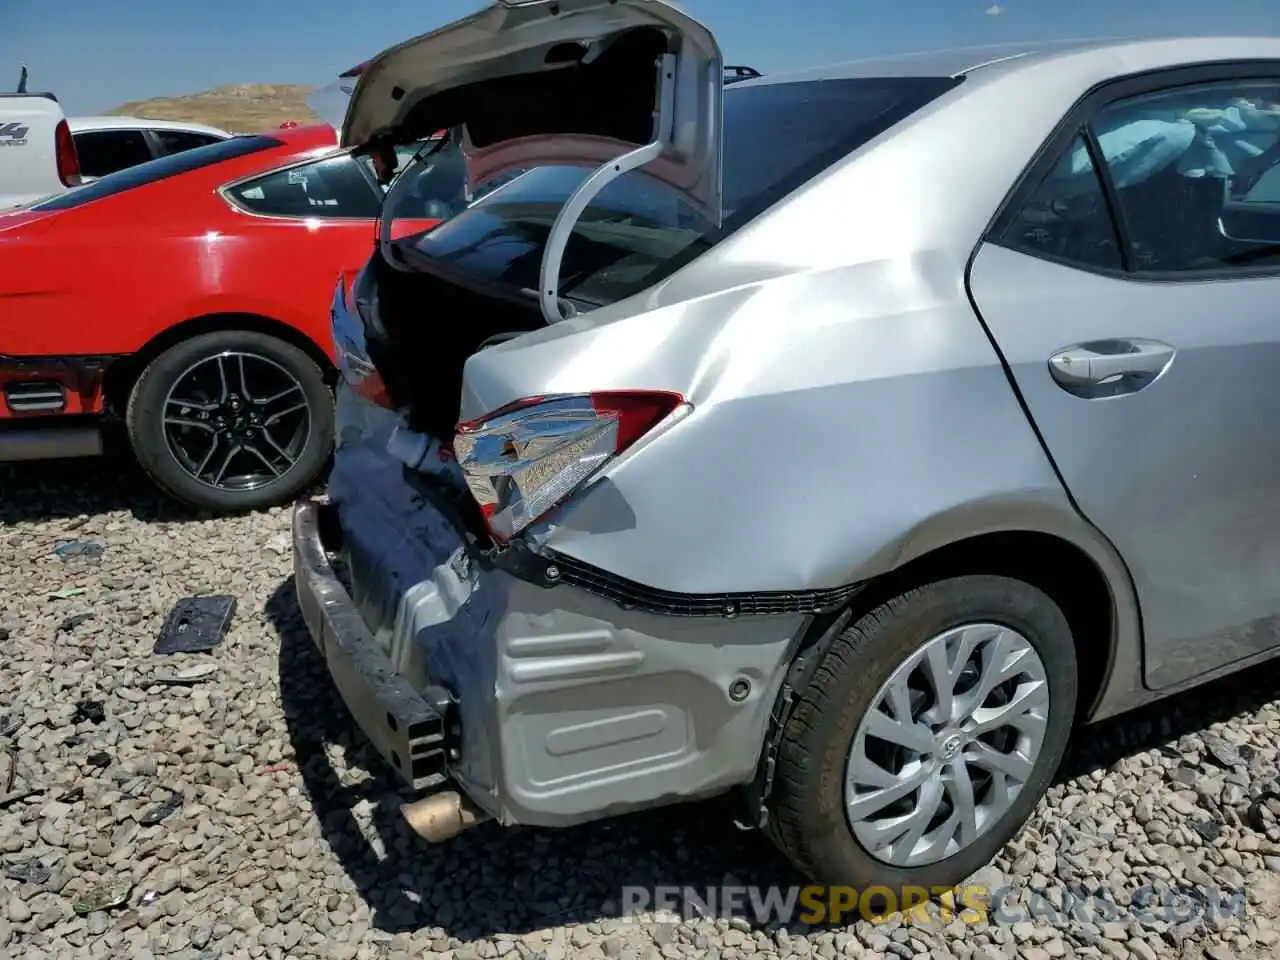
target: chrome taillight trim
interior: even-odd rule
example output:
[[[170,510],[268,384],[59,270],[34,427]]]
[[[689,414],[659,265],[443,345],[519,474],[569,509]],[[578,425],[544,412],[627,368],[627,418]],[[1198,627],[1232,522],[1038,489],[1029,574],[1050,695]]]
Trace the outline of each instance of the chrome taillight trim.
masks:
[[[508,538],[525,529],[593,475],[616,453],[619,416],[596,410],[588,394],[546,398],[498,414],[457,434],[453,448],[471,494],[480,506],[495,534]]]

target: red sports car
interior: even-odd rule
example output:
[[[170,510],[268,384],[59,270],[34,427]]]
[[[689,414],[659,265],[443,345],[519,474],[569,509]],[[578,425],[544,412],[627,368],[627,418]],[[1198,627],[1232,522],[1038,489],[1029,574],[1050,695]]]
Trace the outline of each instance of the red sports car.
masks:
[[[162,488],[193,505],[219,511],[250,509],[281,503],[315,480],[327,461],[333,439],[332,350],[328,311],[337,275],[358,270],[370,254],[383,192],[367,161],[336,149],[336,132],[330,126],[307,126],[239,137],[142,164],[0,216],[0,461],[100,454],[104,427],[119,422],[140,463]],[[418,204],[414,221],[397,229],[422,230],[455,212],[465,201],[461,156],[441,149],[437,161],[408,188]]]

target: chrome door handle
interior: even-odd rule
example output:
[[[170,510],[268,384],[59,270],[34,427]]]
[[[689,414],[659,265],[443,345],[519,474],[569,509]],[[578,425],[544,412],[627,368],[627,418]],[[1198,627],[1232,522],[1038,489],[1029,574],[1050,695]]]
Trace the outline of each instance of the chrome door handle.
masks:
[[[1177,352],[1172,346],[1158,341],[1141,339],[1115,339],[1078,344],[1055,353],[1049,360],[1050,373],[1054,380],[1064,387],[1094,387],[1129,378],[1135,379],[1134,387],[1144,386],[1153,380],[1167,368]]]

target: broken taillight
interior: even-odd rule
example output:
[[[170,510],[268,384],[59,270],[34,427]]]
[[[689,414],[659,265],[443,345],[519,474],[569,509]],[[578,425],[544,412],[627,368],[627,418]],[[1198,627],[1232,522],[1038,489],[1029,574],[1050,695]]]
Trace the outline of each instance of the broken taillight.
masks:
[[[630,391],[529,398],[510,404],[479,419],[459,423],[453,449],[470,490],[496,540],[506,540],[532,525],[569,497],[602,468],[654,428],[685,402],[679,394],[657,391]]]
[[[331,308],[331,325],[337,365],[345,382],[355,394],[375,404],[390,409],[394,408],[381,375],[368,355],[364,324],[356,291],[361,286],[362,272],[348,288],[345,274],[340,277]],[[371,301],[366,309],[377,309]]]

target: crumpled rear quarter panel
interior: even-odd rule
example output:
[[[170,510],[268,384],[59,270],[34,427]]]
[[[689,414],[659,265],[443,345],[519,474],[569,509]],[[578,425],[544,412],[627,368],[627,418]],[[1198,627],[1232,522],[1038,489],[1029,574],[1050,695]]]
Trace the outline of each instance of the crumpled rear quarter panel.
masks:
[[[407,483],[401,467],[373,443],[359,441],[348,416],[344,441],[336,458],[329,491],[343,528],[352,595],[367,625],[398,670],[420,691],[430,682],[444,684],[458,699],[463,740],[450,772],[476,802],[503,821],[555,827],[639,808],[715,794],[754,776],[770,713],[792,645],[808,621],[804,615],[726,618],[677,618],[632,611],[568,585],[547,588],[527,583],[502,571],[456,560],[462,540],[440,511]],[[733,682],[746,679],[751,691],[739,702],[728,695]]]
[[[689,593],[822,589],[852,583],[894,569],[908,549],[925,550],[985,531],[958,521],[921,533],[938,519],[971,508],[990,522],[993,503],[1031,498],[1053,503],[1069,517],[1072,509],[964,292],[964,260],[923,253],[897,262],[874,262],[776,278],[631,316],[614,316],[609,308],[479,353],[469,360],[463,416],[472,416],[522,396],[630,389],[678,390],[694,405],[691,414],[637,446],[554,516],[544,542],[557,551],[654,588]]]

